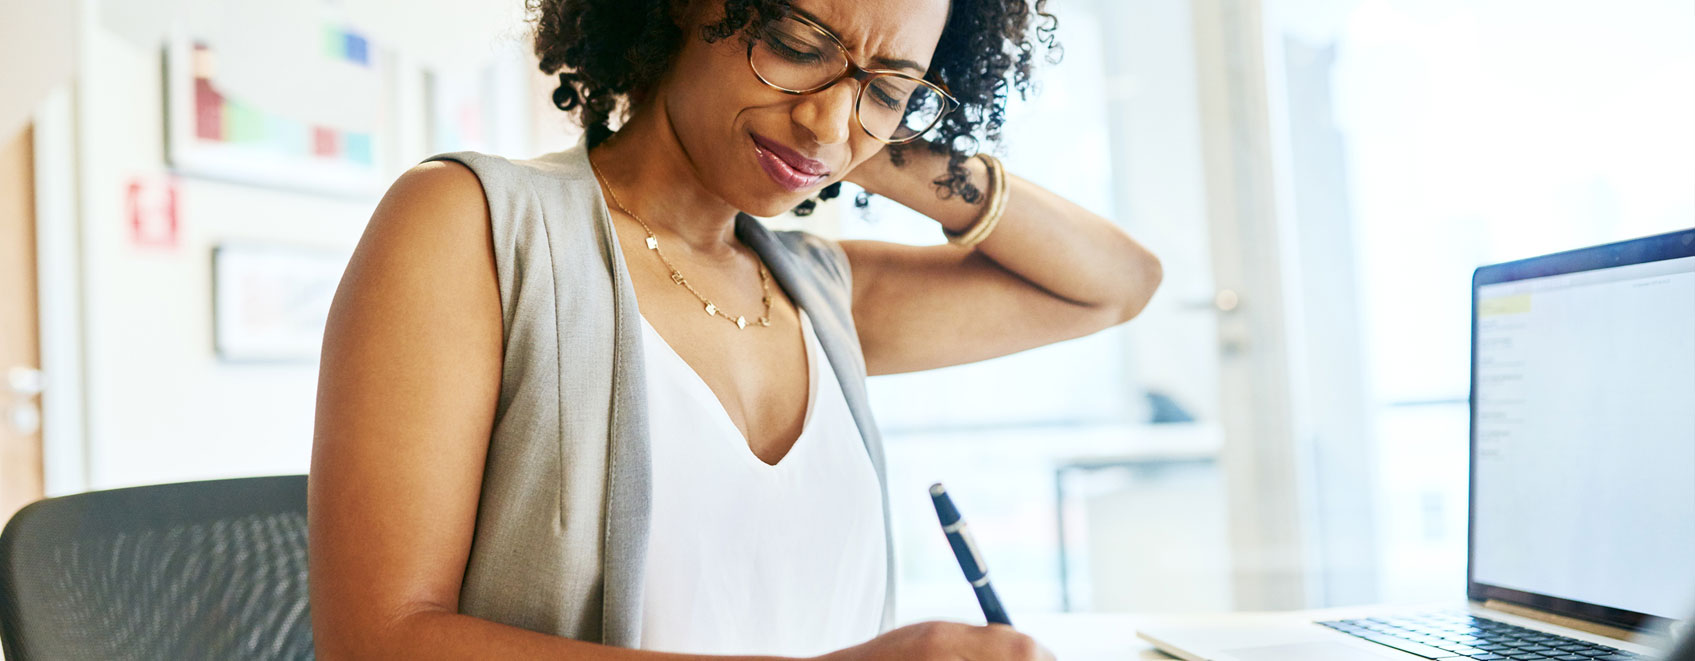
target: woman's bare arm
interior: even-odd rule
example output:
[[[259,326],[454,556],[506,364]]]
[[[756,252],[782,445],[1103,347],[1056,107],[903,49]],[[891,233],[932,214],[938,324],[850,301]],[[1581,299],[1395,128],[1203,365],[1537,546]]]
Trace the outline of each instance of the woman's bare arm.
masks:
[[[1160,260],[1111,221],[1007,171],[1008,194],[1003,218],[986,240],[970,250],[950,245],[916,246],[869,240],[840,241],[853,273],[853,313],[870,375],[922,370],[982,360],[1094,333],[1135,317],[1145,308],[1164,276]],[[987,200],[970,205],[959,198],[940,199],[932,182],[945,174],[947,157],[921,148],[908,150],[905,166],[893,166],[886,148],[850,173],[848,179],[959,232],[973,223]],[[972,158],[964,164],[979,189],[987,191],[988,171],[982,162]]]
[[[522,629],[458,613],[458,596],[469,552],[501,373],[502,321],[487,210],[480,183],[470,170],[454,162],[420,164],[399,178],[377,208],[337,291],[328,321],[322,357],[309,488],[310,591],[315,643],[320,658],[501,659],[548,657],[597,660],[697,658],[615,648]]]

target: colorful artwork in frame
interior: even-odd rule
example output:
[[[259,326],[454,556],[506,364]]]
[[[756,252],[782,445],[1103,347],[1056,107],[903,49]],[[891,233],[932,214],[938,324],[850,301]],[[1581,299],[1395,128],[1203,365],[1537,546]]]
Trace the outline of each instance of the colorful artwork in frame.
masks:
[[[309,38],[317,43],[293,43],[266,68],[239,67],[247,83],[239,84],[223,74],[226,63],[212,42],[175,31],[167,44],[164,69],[167,160],[180,174],[288,189],[353,196],[380,195],[393,131],[389,115],[389,69],[384,57],[362,34],[338,25],[325,23]],[[250,93],[267,85],[291,89],[293,97]],[[271,80],[253,81],[269,74]]]

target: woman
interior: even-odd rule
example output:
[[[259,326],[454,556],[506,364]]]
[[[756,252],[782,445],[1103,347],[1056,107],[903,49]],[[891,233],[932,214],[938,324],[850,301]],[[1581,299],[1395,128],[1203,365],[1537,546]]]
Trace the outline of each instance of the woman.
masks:
[[[1162,277],[1157,259],[1108,221],[1000,169],[998,161],[949,148],[997,136],[1008,88],[1028,88],[1032,12],[1022,0],[792,0],[530,0],[543,70],[562,73],[557,105],[578,114],[588,130],[576,147],[522,162],[469,151],[437,155],[401,176],[378,206],[337,293],[325,335],[310,491],[312,617],[322,657],[688,659],[680,654],[788,655],[830,659],[1050,659],[1030,638],[1006,627],[934,622],[892,628],[893,574],[880,439],[864,401],[864,377],[972,362],[1099,331],[1138,315]],[[895,200],[941,223],[949,245],[918,247],[767,230],[749,215],[772,216],[834,195],[841,180]]]

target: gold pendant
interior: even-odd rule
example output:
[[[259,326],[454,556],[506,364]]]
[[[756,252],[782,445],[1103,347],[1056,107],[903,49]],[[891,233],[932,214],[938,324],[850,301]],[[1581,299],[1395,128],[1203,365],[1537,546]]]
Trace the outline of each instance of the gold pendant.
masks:
[[[648,249],[653,250],[657,250],[657,245],[658,243],[656,237],[649,236],[651,237],[647,237],[646,242]]]
[[[738,316],[735,321],[735,322],[739,329],[745,329],[747,323],[744,316]]]
[[[717,310],[716,306],[710,302],[705,305],[705,312],[709,315],[715,315]]]

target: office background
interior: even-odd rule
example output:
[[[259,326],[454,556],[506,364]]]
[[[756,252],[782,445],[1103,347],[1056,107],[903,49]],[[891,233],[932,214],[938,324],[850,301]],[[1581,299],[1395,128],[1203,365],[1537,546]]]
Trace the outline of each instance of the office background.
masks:
[[[1011,108],[1003,157],[1012,170],[1116,220],[1163,259],[1166,283],[1142,316],[1119,329],[979,364],[870,380],[873,403],[886,434],[901,567],[900,619],[973,618],[977,608],[936,528],[923,488],[944,480],[974,528],[1007,607],[1017,611],[1205,611],[1457,599],[1464,573],[1469,276],[1475,265],[1695,226],[1695,7],[1683,0],[1582,1],[1336,0],[1053,0],[1064,59],[1039,71],[1040,94]],[[578,130],[547,101],[555,80],[537,73],[525,48],[521,3],[438,0],[269,3],[203,0],[0,1],[3,223],[0,227],[0,369],[6,370],[0,482],[5,515],[39,496],[185,480],[306,472],[311,443],[317,338],[330,289],[387,182],[431,153],[469,148],[523,158],[572,145]],[[935,225],[885,200],[854,210],[851,191],[813,216],[770,220],[835,236],[939,243]],[[306,154],[329,157],[348,174],[324,181]]]

